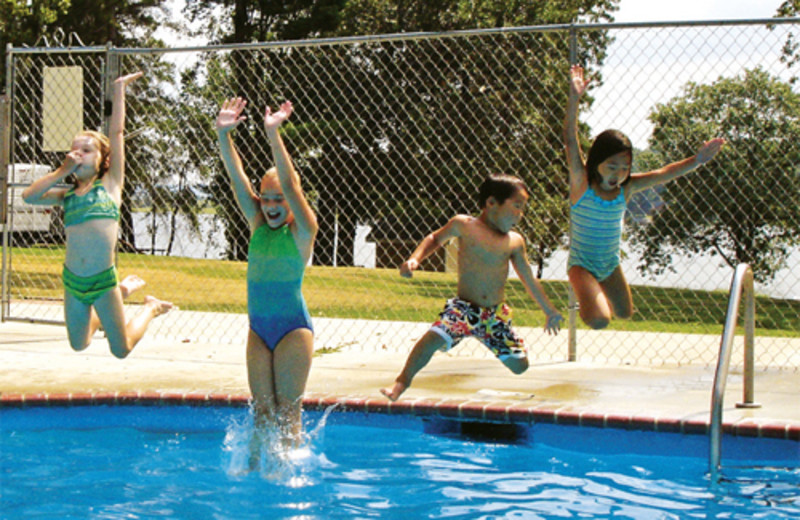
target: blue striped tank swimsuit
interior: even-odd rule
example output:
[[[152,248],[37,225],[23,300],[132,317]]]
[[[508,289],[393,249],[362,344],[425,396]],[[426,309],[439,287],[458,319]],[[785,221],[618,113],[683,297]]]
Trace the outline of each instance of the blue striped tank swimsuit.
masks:
[[[620,263],[620,245],[623,219],[626,208],[623,186],[619,194],[614,200],[605,200],[598,196],[590,185],[580,200],[571,207],[570,238],[570,246],[568,262],[568,269],[574,266],[582,267],[591,273],[600,282],[609,277]]]

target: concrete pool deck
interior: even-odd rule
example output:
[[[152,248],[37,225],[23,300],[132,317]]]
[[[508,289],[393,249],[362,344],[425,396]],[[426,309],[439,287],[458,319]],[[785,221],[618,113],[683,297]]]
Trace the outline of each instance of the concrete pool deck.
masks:
[[[398,402],[390,404],[379,392],[379,388],[390,385],[405,361],[406,353],[344,349],[314,357],[304,403],[307,408],[320,408],[338,402],[345,408],[377,413],[408,413],[503,421],[544,421],[558,423],[700,433],[707,431],[714,366],[627,366],[580,362],[533,364],[525,374],[515,376],[493,359],[437,354]],[[249,395],[243,345],[236,345],[147,337],[125,361],[114,358],[100,334],[88,349],[77,354],[69,347],[64,326],[7,321],[0,324],[0,405],[11,406],[47,402],[165,400],[246,402]],[[759,408],[738,408],[734,405],[742,400],[742,376],[733,372],[729,375],[722,418],[727,432],[741,435],[776,437],[800,441],[800,371],[796,368],[759,370],[755,374],[755,401],[763,405]]]

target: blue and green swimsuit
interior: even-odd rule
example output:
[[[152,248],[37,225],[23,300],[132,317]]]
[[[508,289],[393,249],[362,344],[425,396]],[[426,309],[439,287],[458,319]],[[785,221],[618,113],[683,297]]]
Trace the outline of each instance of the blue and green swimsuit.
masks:
[[[313,331],[311,320],[301,290],[305,266],[288,225],[273,230],[265,223],[255,230],[250,240],[248,252],[247,284],[248,292],[248,312],[251,330],[261,338],[272,352],[281,340],[289,333],[297,329],[305,328]]]

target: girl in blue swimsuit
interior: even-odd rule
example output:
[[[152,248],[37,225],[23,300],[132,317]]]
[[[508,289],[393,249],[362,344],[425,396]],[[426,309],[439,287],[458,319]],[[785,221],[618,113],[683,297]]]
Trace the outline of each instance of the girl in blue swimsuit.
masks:
[[[583,68],[574,65],[571,69],[570,91],[565,119],[564,135],[569,175],[571,214],[568,277],[579,304],[581,319],[593,329],[602,329],[608,325],[613,314],[621,318],[628,318],[634,313],[631,292],[620,266],[619,250],[622,225],[626,204],[634,193],[666,182],[681,176],[712,159],[724,144],[724,140],[719,138],[708,141],[701,147],[696,155],[649,172],[631,174],[633,148],[629,139],[617,130],[606,130],[597,136],[584,163],[578,137],[578,109],[580,98],[586,90],[589,81],[584,79]]]
[[[221,156],[230,178],[237,203],[250,225],[250,240],[247,271],[249,328],[247,343],[247,367],[256,424],[251,447],[250,466],[255,469],[271,426],[276,427],[286,445],[297,445],[301,439],[301,399],[307,382],[313,351],[313,329],[301,291],[304,269],[310,259],[318,227],[316,217],[303,193],[300,181],[279,132],[279,127],[292,113],[292,104],[286,101],[275,114],[267,107],[264,122],[276,166],[267,172],[261,180],[259,193],[255,192],[243,169],[242,162],[232,140],[232,131],[246,118],[242,114],[247,102],[239,97],[223,102],[216,123]]]
[[[65,319],[70,343],[73,349],[80,351],[88,346],[95,331],[102,324],[112,352],[118,358],[126,358],[143,336],[151,320],[172,308],[172,304],[147,295],[141,312],[126,324],[122,300],[145,283],[139,278],[131,275],[118,284],[115,263],[115,254],[119,224],[121,198],[124,182],[124,147],[125,91],[128,84],[141,76],[141,72],[120,77],[115,81],[109,137],[93,131],[83,131],[75,137],[62,165],[53,172],[37,180],[24,190],[23,199],[30,204],[63,205],[66,236],[66,257],[63,269],[63,279],[65,290]],[[55,187],[70,175],[74,175],[75,185],[70,189]]]

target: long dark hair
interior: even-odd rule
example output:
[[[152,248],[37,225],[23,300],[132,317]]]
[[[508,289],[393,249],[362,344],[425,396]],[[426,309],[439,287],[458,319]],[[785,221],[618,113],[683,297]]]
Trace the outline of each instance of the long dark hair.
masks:
[[[590,185],[599,184],[602,180],[597,168],[604,161],[612,156],[622,152],[627,152],[633,159],[633,147],[629,138],[623,133],[617,130],[610,129],[602,132],[595,139],[589,151],[586,163],[586,169],[588,181]],[[630,171],[628,177],[620,184],[625,185],[630,179]]]

